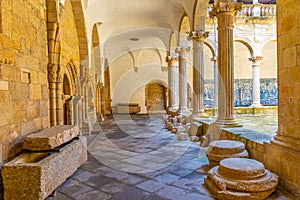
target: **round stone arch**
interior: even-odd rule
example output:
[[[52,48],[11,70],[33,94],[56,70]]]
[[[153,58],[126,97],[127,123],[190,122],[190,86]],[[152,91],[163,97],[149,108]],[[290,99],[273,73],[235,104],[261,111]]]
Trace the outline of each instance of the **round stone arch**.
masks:
[[[178,29],[179,34],[178,39],[178,43],[177,41],[178,46],[181,45],[183,45],[188,42],[187,37],[187,31],[188,33],[191,29],[192,28],[190,24],[190,20],[186,13],[184,13],[180,21],[179,30]]]
[[[204,43],[210,50],[212,54],[213,58],[217,56],[217,47],[215,43],[208,38],[204,41]]]
[[[209,1],[206,2],[208,3],[204,3],[204,2],[200,0],[196,0],[195,2],[193,14],[193,27],[192,25],[193,30],[205,30],[205,20],[206,18],[208,5]]]
[[[160,80],[153,80],[146,84],[145,89],[145,101],[147,112],[147,113],[156,112],[160,112],[166,110],[167,105],[168,93],[167,95],[168,88],[167,90],[167,85],[164,81]]]
[[[257,48],[256,48],[254,43],[250,40],[246,38],[238,37],[234,37],[234,42],[238,42],[246,46],[249,51],[251,57],[257,54],[258,54],[258,52]]]
[[[169,54],[170,56],[171,52],[175,51],[175,50],[178,45],[177,40],[178,42],[178,34],[177,34],[174,32],[173,31],[170,35],[169,48]]]

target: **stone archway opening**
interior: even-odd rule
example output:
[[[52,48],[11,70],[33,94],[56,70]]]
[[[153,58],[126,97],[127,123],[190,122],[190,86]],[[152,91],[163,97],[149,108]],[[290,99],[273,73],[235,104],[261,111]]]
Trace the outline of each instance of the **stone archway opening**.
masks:
[[[153,83],[148,83],[145,88],[145,97],[147,113],[156,113],[163,112],[166,110],[167,100],[167,89],[163,84],[156,82],[151,82]]]
[[[71,86],[70,82],[67,75],[65,74],[64,73],[63,84],[63,97],[62,101],[63,113],[63,124],[66,125],[72,125],[73,123],[73,110]]]

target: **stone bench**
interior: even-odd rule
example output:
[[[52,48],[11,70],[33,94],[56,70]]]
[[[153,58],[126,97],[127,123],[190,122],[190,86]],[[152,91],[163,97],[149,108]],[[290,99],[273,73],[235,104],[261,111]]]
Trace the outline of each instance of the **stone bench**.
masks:
[[[221,161],[219,166],[214,167],[209,171],[207,176],[204,180],[205,184],[215,195],[217,199],[228,200],[241,200],[265,199],[273,192],[274,192],[278,183],[278,176],[265,169],[263,164],[255,160],[243,158],[229,158]]]
[[[4,165],[1,170],[4,188],[4,198],[8,200],[32,199],[39,200],[45,199],[48,196],[78,169],[87,159],[87,141],[85,137],[78,137],[78,128],[71,126],[56,126],[43,131],[26,136],[23,148],[23,152],[20,155]]]
[[[141,111],[141,109],[138,103],[120,103],[117,105],[117,109],[116,109],[118,114],[133,114],[137,113]]]
[[[206,154],[208,158],[210,167],[213,167],[219,165],[219,162],[224,159],[229,158],[247,158],[250,156],[245,148],[245,144],[241,142],[237,141],[225,140],[218,140],[210,143],[206,152]]]

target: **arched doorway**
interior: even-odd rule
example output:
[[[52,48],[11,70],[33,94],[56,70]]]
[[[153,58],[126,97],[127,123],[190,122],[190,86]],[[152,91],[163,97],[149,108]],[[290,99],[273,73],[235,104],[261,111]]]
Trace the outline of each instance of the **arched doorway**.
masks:
[[[65,74],[64,73],[63,84],[63,97],[62,101],[63,109],[63,124],[66,125],[72,125],[73,123],[73,108],[71,86],[70,82],[67,75]]]
[[[148,83],[145,88],[145,94],[146,108],[148,113],[151,112],[160,112],[165,110],[166,108],[167,94],[167,90],[165,86],[159,83]]]

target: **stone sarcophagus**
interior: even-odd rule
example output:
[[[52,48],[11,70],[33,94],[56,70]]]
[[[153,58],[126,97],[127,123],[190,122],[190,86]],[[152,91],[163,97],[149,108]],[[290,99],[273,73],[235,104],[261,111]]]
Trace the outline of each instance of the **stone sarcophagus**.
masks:
[[[24,148],[28,147],[28,149],[11,161],[5,164],[2,168],[2,174],[4,189],[4,198],[7,200],[15,200],[28,199],[41,200],[46,198],[82,165],[87,159],[87,141],[85,137],[74,137],[79,133],[77,128],[64,126],[64,128],[60,126],[60,132],[55,132],[58,134],[48,134],[52,137],[48,138],[55,150],[46,148],[45,150],[39,148],[36,141],[34,141],[34,134],[29,136],[31,142],[27,144],[24,142]],[[39,141],[42,137],[45,142],[47,137],[43,137],[37,132],[38,139]],[[47,130],[47,131],[58,130],[58,127],[54,127]],[[70,135],[74,135],[66,141],[62,137],[68,138]],[[39,151],[30,151],[31,148],[35,149],[39,149]],[[70,131],[61,131],[69,128]],[[43,145],[48,143],[46,142],[40,144]],[[34,147],[30,146],[34,143]],[[56,139],[57,142],[52,142]]]

